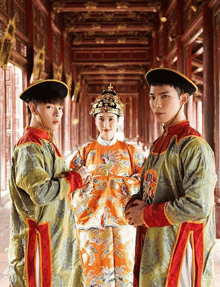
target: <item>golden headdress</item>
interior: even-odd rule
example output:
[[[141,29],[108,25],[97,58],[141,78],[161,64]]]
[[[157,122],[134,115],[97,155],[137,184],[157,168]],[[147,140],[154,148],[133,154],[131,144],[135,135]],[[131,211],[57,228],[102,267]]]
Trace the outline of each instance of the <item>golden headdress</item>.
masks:
[[[95,116],[96,114],[106,112],[115,114],[119,116],[122,116],[124,113],[124,106],[122,102],[120,100],[118,96],[111,85],[110,83],[110,87],[109,85],[108,90],[104,90],[101,95],[96,98],[95,102],[92,103],[92,108],[89,114]]]

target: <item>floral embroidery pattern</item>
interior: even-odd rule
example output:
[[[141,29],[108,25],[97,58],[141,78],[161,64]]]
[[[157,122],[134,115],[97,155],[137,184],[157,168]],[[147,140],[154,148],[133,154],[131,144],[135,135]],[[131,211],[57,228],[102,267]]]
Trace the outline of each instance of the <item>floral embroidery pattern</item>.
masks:
[[[75,162],[84,161],[86,167],[90,170],[93,177],[89,184],[75,191],[72,202],[73,209],[75,216],[80,254],[82,259],[83,270],[85,279],[85,286],[90,287],[129,287],[133,286],[133,270],[134,258],[135,236],[135,229],[127,225],[127,221],[124,214],[125,207],[132,194],[137,193],[140,188],[140,178],[143,162],[139,156],[135,148],[119,141],[113,146],[102,147],[95,142],[80,149],[71,162],[71,167],[74,168]]]
[[[152,203],[154,197],[157,184],[157,172],[153,169],[151,169],[146,172],[144,181],[143,186],[143,195],[142,199],[148,203]]]

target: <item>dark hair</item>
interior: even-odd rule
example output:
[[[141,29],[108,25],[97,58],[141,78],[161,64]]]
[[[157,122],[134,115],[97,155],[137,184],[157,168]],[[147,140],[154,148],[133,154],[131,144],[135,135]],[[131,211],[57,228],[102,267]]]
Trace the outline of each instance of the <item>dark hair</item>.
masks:
[[[94,118],[96,118],[96,116],[100,113],[96,113],[95,115],[94,113]],[[117,116],[118,119],[120,116],[116,114],[112,113]]]
[[[46,104],[50,103],[55,104],[59,103],[58,104],[62,105],[64,104],[64,100],[58,92],[57,94],[53,94],[53,97],[44,97],[43,99],[43,97],[39,99],[31,99],[28,103],[27,107],[28,113],[29,114],[31,115],[31,110],[30,112],[29,104],[32,103],[36,104],[36,105],[40,103]]]
[[[161,86],[165,85],[173,87],[177,92],[179,97],[181,96],[181,94],[185,93],[184,90],[177,86],[173,84],[164,82],[163,81],[159,82],[158,81],[154,83],[153,81],[150,85],[151,86]]]

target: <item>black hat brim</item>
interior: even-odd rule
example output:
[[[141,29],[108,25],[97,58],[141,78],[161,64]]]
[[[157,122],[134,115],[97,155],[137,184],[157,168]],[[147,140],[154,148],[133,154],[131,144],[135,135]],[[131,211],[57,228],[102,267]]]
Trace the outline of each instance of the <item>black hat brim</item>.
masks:
[[[19,95],[20,99],[28,103],[32,100],[36,100],[39,101],[47,99],[50,100],[56,95],[56,98],[64,99],[67,96],[68,92],[68,88],[66,84],[61,81],[52,79],[48,79],[46,80],[40,81],[30,86]]]
[[[156,68],[147,72],[146,76],[146,80],[149,86],[154,85],[158,83],[163,84],[171,84],[176,86],[180,88],[186,93],[190,95],[195,94],[193,93],[197,92],[198,88],[190,79],[181,73],[177,71],[165,68]]]

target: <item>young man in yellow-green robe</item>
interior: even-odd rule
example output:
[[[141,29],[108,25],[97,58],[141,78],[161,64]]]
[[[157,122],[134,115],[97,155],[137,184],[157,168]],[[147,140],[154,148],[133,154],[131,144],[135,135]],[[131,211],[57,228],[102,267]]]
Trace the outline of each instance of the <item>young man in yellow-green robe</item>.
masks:
[[[53,133],[60,123],[63,112],[63,102],[69,90],[64,83],[54,80],[45,80],[31,86],[20,95],[21,99],[28,103],[31,114],[31,122],[29,127],[25,129],[24,135],[20,139],[14,148],[12,161],[11,176],[9,184],[12,203],[11,212],[11,230],[9,252],[9,276],[12,287],[78,287],[83,286],[83,281],[75,231],[74,217],[68,201],[68,196],[83,184],[89,173],[84,167],[69,171],[53,139]]]
[[[214,189],[216,181],[214,154],[209,145],[196,130],[191,127],[185,116],[183,107],[188,100],[189,96],[197,91],[196,85],[184,75],[176,71],[163,68],[158,68],[150,71],[146,74],[146,79],[150,87],[150,106],[158,122],[163,124],[164,132],[152,145],[143,169],[139,194],[131,199],[126,208],[126,217],[130,223],[137,227],[137,234],[134,276],[134,287],[140,287],[214,287],[213,255],[215,238],[215,220]]]

